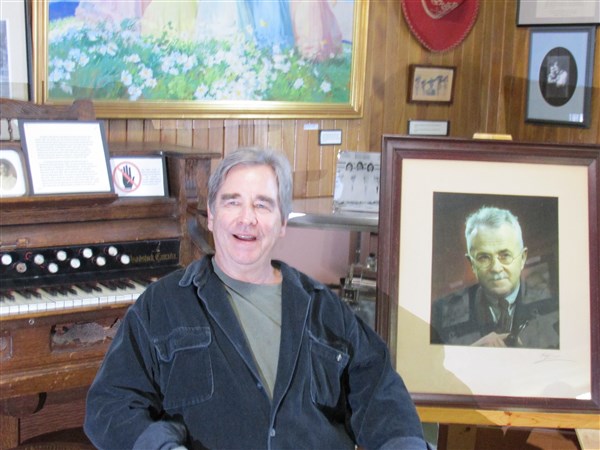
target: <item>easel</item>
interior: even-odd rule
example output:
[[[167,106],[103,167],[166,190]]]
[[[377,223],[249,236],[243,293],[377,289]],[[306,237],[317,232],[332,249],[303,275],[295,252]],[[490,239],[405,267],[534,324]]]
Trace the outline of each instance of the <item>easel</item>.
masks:
[[[416,406],[422,422],[427,423],[439,423],[449,427],[449,437],[448,444],[445,450],[475,450],[475,441],[477,426],[523,427],[528,428],[570,429],[575,429],[581,450],[600,450],[600,414],[522,411],[484,410],[461,408],[456,408],[421,406]]]

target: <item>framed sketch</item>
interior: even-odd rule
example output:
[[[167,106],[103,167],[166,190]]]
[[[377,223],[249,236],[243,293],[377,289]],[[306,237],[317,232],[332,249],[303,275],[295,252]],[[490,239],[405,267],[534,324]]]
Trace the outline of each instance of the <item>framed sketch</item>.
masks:
[[[27,186],[26,173],[23,162],[22,153],[16,149],[2,148],[0,151],[0,198],[17,197],[26,195],[27,191]]]
[[[114,118],[277,117],[360,117],[362,113],[366,51],[368,2],[351,0],[340,2],[216,2],[154,2],[91,0],[76,2],[68,0],[40,0],[33,3],[33,22],[37,35],[36,72],[36,101],[46,104],[70,102],[77,98],[93,98],[97,116]]]
[[[409,71],[408,102],[436,103],[452,103],[453,99],[454,80],[456,67],[450,66],[417,65],[413,64],[409,66]]]
[[[116,156],[110,158],[111,171],[114,188],[118,196],[123,197],[162,197],[168,195],[168,181],[166,175],[166,165],[165,158],[161,156]]]
[[[563,25],[586,24],[596,24],[600,23],[600,2],[596,1],[582,0],[519,0],[517,12],[517,26],[540,25]]]
[[[0,10],[0,97],[22,100],[30,100],[32,91],[31,76],[31,35],[29,2],[24,0],[4,1]]]
[[[108,149],[106,143],[103,121],[35,120],[20,120],[19,125],[22,145],[27,161],[32,195],[55,195],[89,193],[114,193],[109,168]]]
[[[580,411],[600,411],[600,326],[596,318],[600,312],[600,257],[598,192],[600,177],[600,149],[596,146],[528,144],[519,142],[385,136],[383,144],[380,201],[377,329],[391,345],[397,367],[417,405],[458,407]],[[500,244],[492,243],[484,233],[473,234],[469,224],[495,217],[514,217]],[[511,319],[502,325],[502,313],[495,310],[500,296],[512,305]]]
[[[594,61],[595,27],[544,27],[530,30],[529,68],[527,86],[526,121],[583,127],[589,127],[591,116],[591,103]]]

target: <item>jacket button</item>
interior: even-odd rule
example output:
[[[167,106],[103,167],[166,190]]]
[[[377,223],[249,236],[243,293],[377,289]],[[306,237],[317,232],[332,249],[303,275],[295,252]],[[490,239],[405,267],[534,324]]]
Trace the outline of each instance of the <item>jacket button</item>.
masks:
[[[263,388],[262,384],[261,383],[257,383],[257,389],[262,390]]]
[[[342,359],[342,355],[340,354],[338,354],[336,358],[337,362],[340,362]]]
[[[269,433],[269,436],[272,437],[270,438],[275,437],[276,433],[275,429],[273,428],[272,428]]]

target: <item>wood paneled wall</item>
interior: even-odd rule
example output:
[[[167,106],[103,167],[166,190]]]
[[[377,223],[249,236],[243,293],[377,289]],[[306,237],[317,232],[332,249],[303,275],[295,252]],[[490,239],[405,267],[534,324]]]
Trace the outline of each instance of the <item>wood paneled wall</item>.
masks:
[[[286,153],[294,167],[294,193],[296,198],[331,196],[333,191],[336,152],[340,149],[360,151],[380,151],[382,134],[405,134],[408,120],[450,120],[450,136],[470,138],[476,132],[510,134],[514,140],[545,142],[600,144],[600,42],[596,43],[591,126],[587,129],[573,127],[526,124],[524,118],[528,64],[529,27],[516,27],[517,0],[481,0],[477,22],[466,40],[454,50],[442,53],[428,52],[411,34],[402,13],[400,0],[371,0],[369,9],[367,67],[365,78],[364,116],[360,119],[344,120],[327,119],[303,120],[221,120],[107,120],[108,142],[139,141],[158,141],[187,145],[224,154],[240,146],[253,145],[276,148]],[[450,106],[407,104],[408,66],[415,63],[457,66],[454,101]],[[343,141],[341,146],[318,146],[318,131],[305,129],[305,124],[318,124],[320,129],[342,129]],[[597,28],[596,39],[600,37]]]

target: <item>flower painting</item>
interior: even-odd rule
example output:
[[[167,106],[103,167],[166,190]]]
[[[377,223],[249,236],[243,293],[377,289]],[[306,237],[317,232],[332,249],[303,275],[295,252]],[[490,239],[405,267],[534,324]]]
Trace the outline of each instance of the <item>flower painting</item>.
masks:
[[[98,102],[136,102],[155,103],[192,102],[199,104],[214,102],[243,102],[252,109],[252,102],[278,102],[309,105],[350,105],[355,93],[357,60],[356,56],[357,19],[365,13],[363,2],[348,1],[244,0],[219,1],[215,0],[191,0],[69,1],[49,0],[38,14],[42,16],[46,31],[44,35],[45,60],[43,65],[44,93],[46,103],[68,101],[77,98],[90,98]]]

